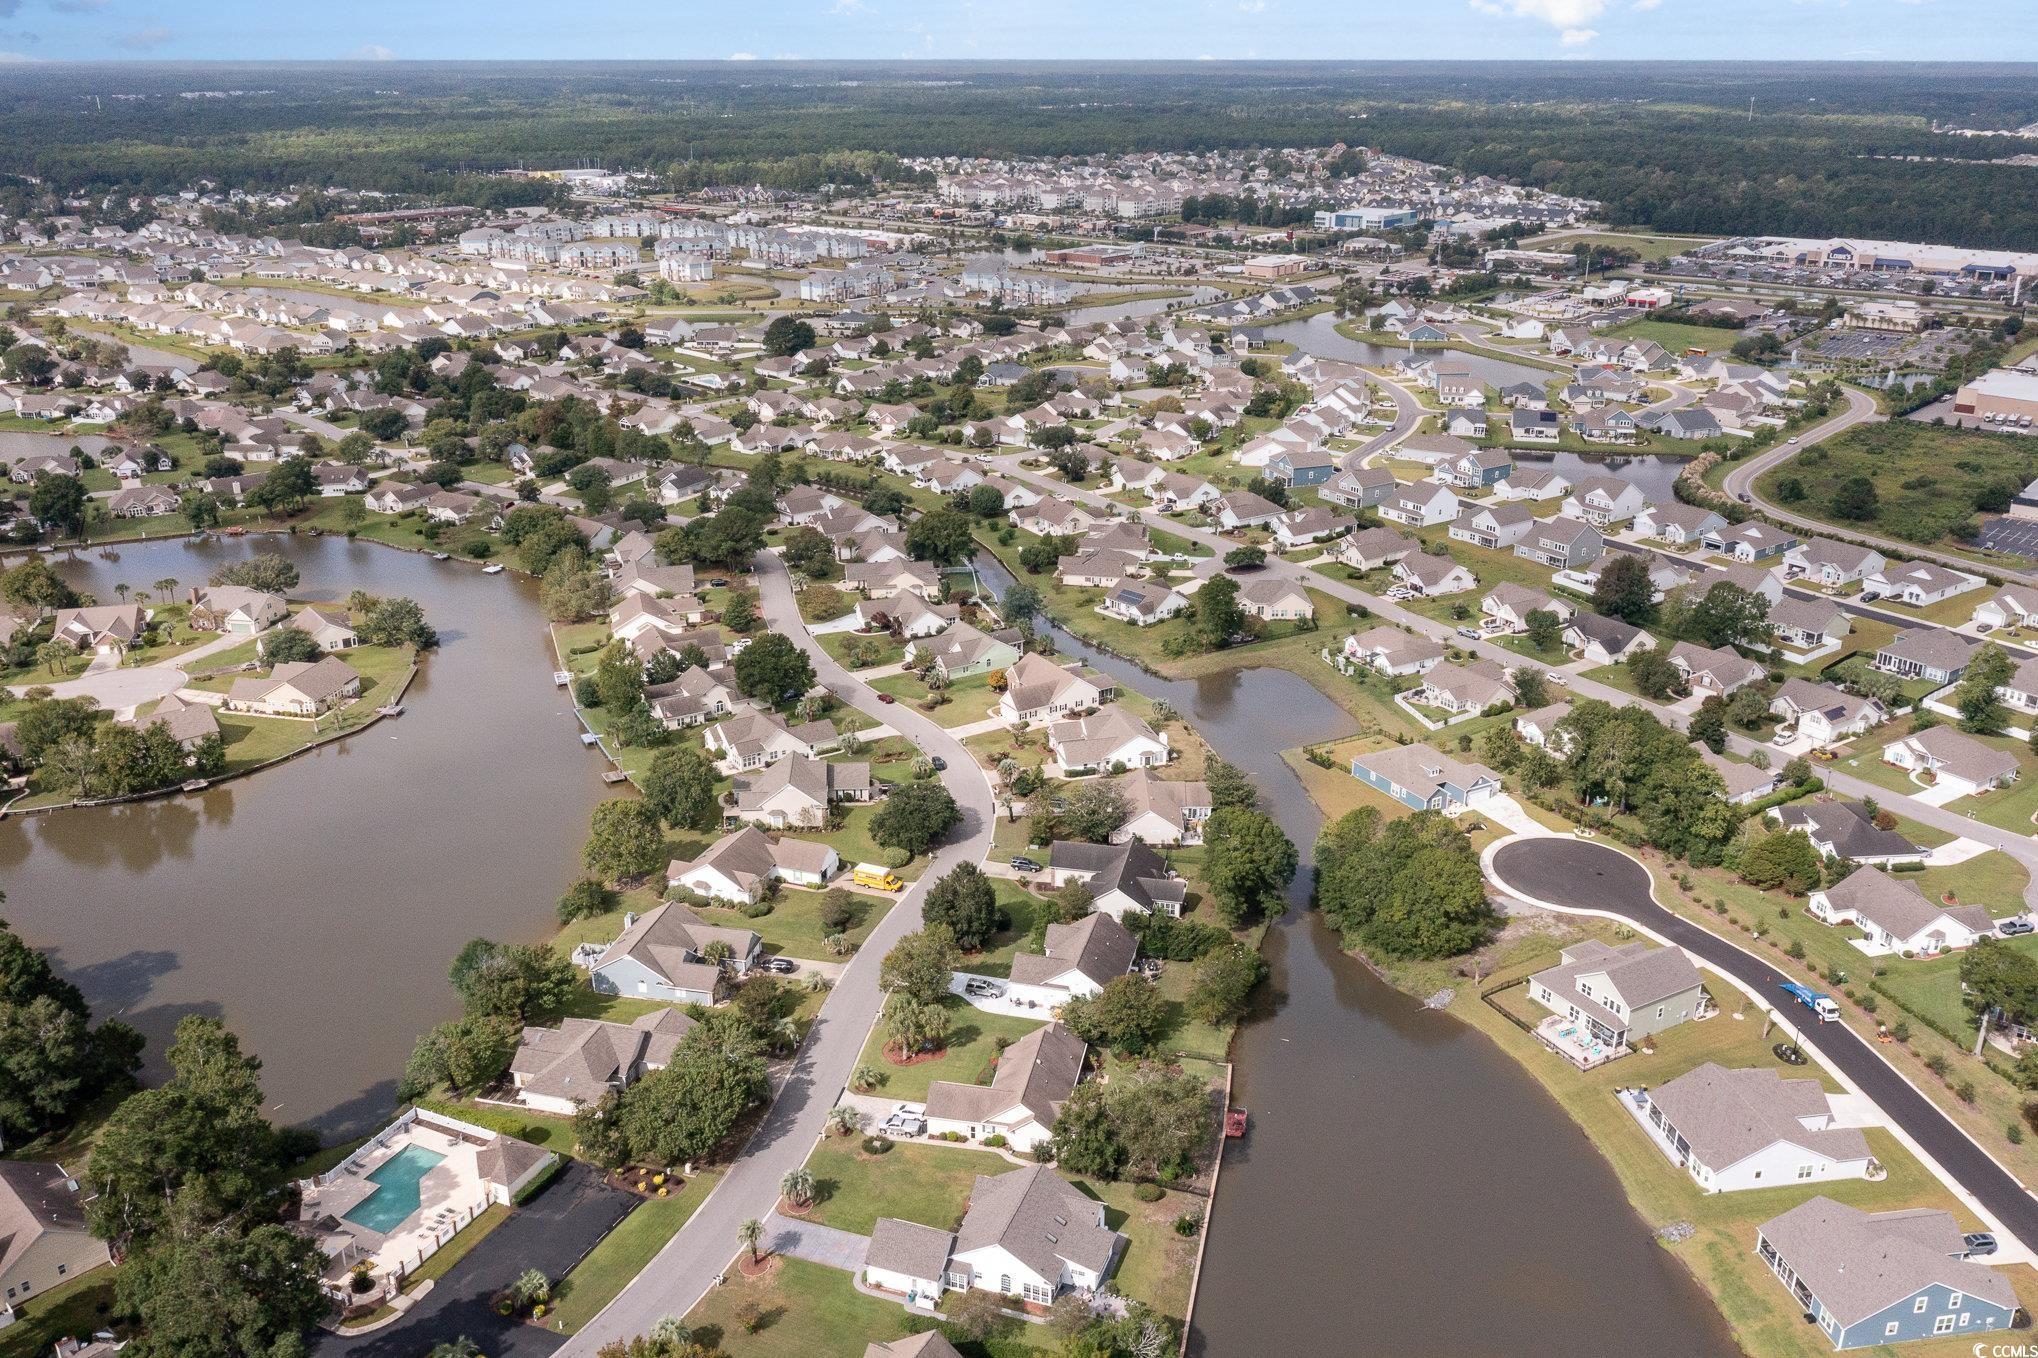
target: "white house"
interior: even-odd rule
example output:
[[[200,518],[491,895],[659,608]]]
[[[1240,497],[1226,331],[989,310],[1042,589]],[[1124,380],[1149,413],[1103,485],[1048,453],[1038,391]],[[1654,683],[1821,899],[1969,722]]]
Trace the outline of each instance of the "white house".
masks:
[[[836,851],[826,843],[790,838],[774,840],[754,826],[746,826],[726,834],[694,861],[674,861],[667,870],[668,889],[683,889],[713,901],[752,905],[763,897],[768,882],[777,880],[808,887],[822,887],[842,869]]]
[[[1945,950],[1965,948],[1993,932],[1993,923],[1986,910],[1977,905],[1943,905],[1927,898],[1915,881],[1900,881],[1874,866],[1862,866],[1834,886],[1810,894],[1809,909],[1812,916],[1833,925],[1855,925],[1864,935],[1858,946],[1872,955],[1904,954],[1931,955]]]
[[[2018,777],[2019,767],[2016,756],[1948,726],[1935,726],[1891,742],[1882,752],[1882,762],[1917,773],[1929,774],[1937,787],[1950,789],[1953,797],[1969,796],[2007,785]]]
[[[1653,1089],[1633,1091],[1628,1101],[1647,1126],[1655,1143],[1708,1193],[1874,1177],[1879,1169],[1860,1129],[1838,1126],[1829,1097],[1816,1079],[1785,1080],[1775,1068],[1729,1069],[1709,1061]]]

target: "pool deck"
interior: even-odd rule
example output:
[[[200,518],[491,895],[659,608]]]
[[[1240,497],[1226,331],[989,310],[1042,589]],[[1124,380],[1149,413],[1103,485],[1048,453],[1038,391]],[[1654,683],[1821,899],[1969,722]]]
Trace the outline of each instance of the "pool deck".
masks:
[[[353,1250],[336,1250],[329,1244],[324,1245],[332,1259],[326,1277],[337,1281],[366,1258],[377,1276],[400,1274],[415,1268],[490,1204],[489,1188],[475,1162],[480,1146],[433,1127],[415,1123],[384,1144],[373,1147],[349,1162],[306,1196],[306,1213],[335,1219],[328,1240],[351,1237]],[[418,1179],[419,1207],[385,1233],[346,1217],[382,1187],[369,1177],[413,1145],[445,1157]]]
[[[1553,1050],[1582,1070],[1588,1070],[1628,1054],[1629,1048],[1624,1045],[1608,1045],[1581,1033],[1581,1023],[1562,1015],[1551,1015],[1536,1026],[1536,1035]]]

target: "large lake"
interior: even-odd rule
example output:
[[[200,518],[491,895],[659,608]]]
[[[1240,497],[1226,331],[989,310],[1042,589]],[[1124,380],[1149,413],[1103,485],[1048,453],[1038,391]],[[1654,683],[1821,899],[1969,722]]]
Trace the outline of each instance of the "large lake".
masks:
[[[111,808],[0,820],[0,876],[9,921],[82,987],[98,1016],[119,1015],[147,1033],[153,1074],[178,1017],[193,1012],[222,1016],[261,1057],[274,1116],[337,1136],[365,1132],[392,1107],[394,1083],[416,1034],[458,1012],[446,967],[467,939],[538,940],[550,931],[555,901],[575,872],[591,806],[603,796],[599,759],[580,745],[567,697],[549,682],[554,665],[535,584],[380,546],[328,537],[164,542],[56,560],[76,586],[111,601],[115,582],[145,589],[164,576],[199,584],[221,563],[262,550],[280,551],[300,565],[304,597],[343,597],[352,589],[417,598],[443,639],[406,695],[404,715],[284,765],[195,794]]]

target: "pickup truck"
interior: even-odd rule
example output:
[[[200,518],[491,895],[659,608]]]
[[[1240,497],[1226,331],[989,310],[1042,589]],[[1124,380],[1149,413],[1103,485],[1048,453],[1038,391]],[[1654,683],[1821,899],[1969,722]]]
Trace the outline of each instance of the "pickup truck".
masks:
[[[1812,1010],[1817,1015],[1820,1022],[1838,1021],[1842,1017],[1837,1003],[1827,996],[1798,983],[1786,982],[1780,988],[1799,1003]]]

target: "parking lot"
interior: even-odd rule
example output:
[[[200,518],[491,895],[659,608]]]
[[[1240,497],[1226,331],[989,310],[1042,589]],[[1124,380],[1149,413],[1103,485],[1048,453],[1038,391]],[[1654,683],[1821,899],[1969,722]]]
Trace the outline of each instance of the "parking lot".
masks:
[[[2004,517],[1983,520],[1977,542],[1982,549],[2014,554],[2038,560],[2038,522]]]

